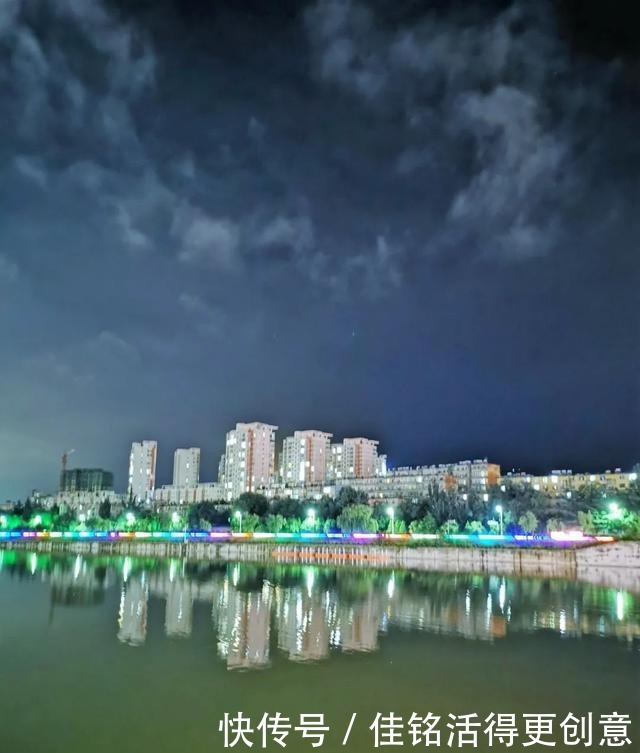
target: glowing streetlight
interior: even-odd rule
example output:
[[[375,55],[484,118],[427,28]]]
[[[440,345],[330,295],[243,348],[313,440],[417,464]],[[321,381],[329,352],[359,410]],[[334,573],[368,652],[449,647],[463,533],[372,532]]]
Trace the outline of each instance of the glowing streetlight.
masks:
[[[84,523],[86,520],[86,514],[82,513],[80,513],[78,517],[78,519],[80,523]]]
[[[135,524],[136,520],[135,514],[129,511],[126,515],[126,522],[128,526],[132,526]]]
[[[242,533],[242,513],[240,510],[236,510],[234,514],[235,518],[238,520],[239,526],[239,532]]]
[[[503,533],[503,506],[499,504],[495,506],[495,510],[499,515],[499,527],[500,535],[504,534]]]
[[[33,520],[33,525],[36,526],[40,526],[42,523],[42,519],[41,515],[36,515]]]
[[[315,527],[316,519],[316,513],[315,509],[311,508],[310,507],[307,511],[307,519],[308,523],[311,528]]]
[[[617,502],[612,502],[608,504],[609,514],[610,519],[619,519],[623,516],[623,511],[620,506]]]
[[[391,506],[389,507],[388,507],[386,511],[390,519],[391,530],[391,534],[394,534],[394,530],[395,526],[394,527],[395,515],[395,509]]]
[[[0,518],[0,527],[4,528],[5,527],[7,526],[8,520],[6,516],[5,515],[1,515]]]
[[[178,513],[177,512],[173,512],[171,518],[173,525],[178,525],[180,521],[180,517]]]

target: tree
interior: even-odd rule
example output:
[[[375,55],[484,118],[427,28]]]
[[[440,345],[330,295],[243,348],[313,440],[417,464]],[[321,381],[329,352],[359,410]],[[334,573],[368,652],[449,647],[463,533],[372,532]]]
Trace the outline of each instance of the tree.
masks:
[[[409,526],[409,531],[412,533],[425,533],[432,534],[437,532],[437,524],[434,518],[431,514],[428,514],[421,519],[412,521]]]
[[[33,506],[31,502],[30,498],[27,498],[24,505],[22,507],[22,517],[25,522],[27,522],[32,518],[34,510]]]
[[[247,514],[255,515],[261,518],[266,516],[269,511],[269,504],[266,496],[257,493],[249,492],[245,492],[239,496],[236,502],[236,506]]]
[[[326,534],[331,533],[336,531],[337,524],[335,519],[328,518],[324,519],[323,532]]]
[[[518,520],[518,524],[524,533],[530,534],[535,533],[538,527],[539,523],[538,519],[535,514],[531,511],[526,511]]]
[[[300,500],[287,497],[283,497],[279,498],[274,498],[270,505],[269,511],[271,515],[279,515],[285,518],[300,518],[303,514],[303,506]]]
[[[368,501],[367,495],[363,492],[357,490],[352,487],[348,486],[341,488],[337,496],[338,503],[345,507],[355,505],[366,505]]]
[[[469,520],[465,525],[464,529],[466,533],[473,534],[475,535],[484,533],[484,527],[481,521],[475,520]]]
[[[286,525],[286,520],[284,516],[280,514],[271,514],[266,517],[265,524],[266,532],[277,533],[285,531]]]
[[[439,532],[444,535],[457,534],[460,528],[458,521],[454,519],[449,519],[444,522],[440,527]]]
[[[510,511],[516,521],[524,514],[529,511],[533,512],[537,517],[544,517],[550,505],[550,500],[545,494],[533,488],[532,484],[522,484],[507,480],[505,484],[505,492],[496,490],[493,494],[493,502],[499,501],[506,510]],[[486,514],[493,514],[490,509]]]
[[[217,504],[213,502],[202,502],[193,505],[189,508],[187,518],[187,524],[190,529],[195,529],[203,527],[224,526],[229,525],[230,506],[223,504]]]
[[[600,509],[606,497],[606,489],[603,485],[595,483],[591,483],[583,486],[573,493],[571,499],[573,504],[571,506],[576,511],[594,511]]]
[[[232,530],[238,532],[241,530],[242,533],[251,533],[255,531],[260,524],[260,517],[254,513],[245,513],[239,518],[232,515],[231,524]]]
[[[98,516],[103,520],[111,520],[111,503],[106,497],[100,504],[98,510]]]
[[[593,534],[597,533],[597,531],[594,519],[594,513],[591,511],[578,511],[577,515],[579,527],[583,531],[587,534]]]
[[[559,531],[564,530],[564,522],[558,518],[550,518],[547,520],[546,527],[548,532]]]
[[[345,507],[337,519],[337,525],[344,533],[359,532],[376,532],[378,529],[378,524],[372,514],[372,509],[368,505],[358,504],[353,504]]]

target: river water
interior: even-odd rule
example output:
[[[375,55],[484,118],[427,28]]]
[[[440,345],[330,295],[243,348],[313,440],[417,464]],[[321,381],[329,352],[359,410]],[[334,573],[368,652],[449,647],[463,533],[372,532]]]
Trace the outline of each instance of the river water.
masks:
[[[58,556],[0,550],[0,750],[12,753],[77,753],[107,751],[114,753],[195,753],[219,751],[234,740],[239,726],[252,730],[238,739],[234,749],[313,751],[312,723],[321,720],[300,715],[323,714],[324,742],[317,750],[374,751],[378,713],[378,743],[397,742],[391,749],[432,747],[477,749],[548,750],[541,740],[566,751],[565,741],[580,740],[572,749],[582,751],[591,734],[592,747],[603,751],[616,723],[604,718],[614,712],[631,717],[623,750],[640,750],[640,585],[636,593],[568,581],[286,565],[216,564],[176,560]],[[533,744],[536,724],[547,732]],[[498,722],[506,731],[501,739],[496,736]],[[572,733],[570,714],[580,719]],[[273,739],[282,731],[284,748]]]

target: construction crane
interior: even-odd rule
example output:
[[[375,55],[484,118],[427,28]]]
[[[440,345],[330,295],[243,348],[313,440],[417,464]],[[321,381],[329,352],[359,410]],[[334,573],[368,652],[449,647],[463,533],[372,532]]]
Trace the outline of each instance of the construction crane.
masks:
[[[69,456],[75,452],[75,449],[71,449],[64,452],[61,458],[61,464],[60,487],[60,491],[64,490],[63,489],[64,479],[64,475],[67,468],[68,460]]]

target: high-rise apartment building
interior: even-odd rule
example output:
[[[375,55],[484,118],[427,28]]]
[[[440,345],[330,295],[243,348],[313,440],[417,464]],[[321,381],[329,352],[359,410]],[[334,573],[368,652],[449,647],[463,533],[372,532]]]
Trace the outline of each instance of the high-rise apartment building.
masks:
[[[303,431],[295,431],[293,436],[284,439],[280,460],[279,474],[282,482],[286,484],[295,483],[324,483],[327,476],[327,465],[330,452],[330,444],[331,434],[316,430],[307,430]]]
[[[131,448],[128,479],[128,493],[135,501],[146,502],[152,499],[155,486],[157,451],[157,442],[152,440],[145,440],[140,442],[133,442]]]
[[[226,499],[230,501],[245,492],[252,492],[269,484],[273,477],[275,466],[275,432],[278,427],[258,422],[238,423],[235,428],[227,433],[224,460],[224,490]]]
[[[173,486],[183,488],[192,488],[198,485],[199,481],[200,465],[200,448],[193,447],[191,448],[182,448],[176,449],[174,454],[173,477]]]
[[[61,473],[60,488],[60,493],[73,492],[90,492],[109,491],[113,490],[113,473],[102,469],[90,468],[77,468],[73,469],[66,469]]]
[[[342,443],[338,443],[330,445],[330,458],[328,478],[335,481],[340,479],[373,477],[380,474],[381,466],[379,462],[377,449],[378,441],[359,437],[360,438],[345,438]],[[386,460],[384,466],[386,470]]]

